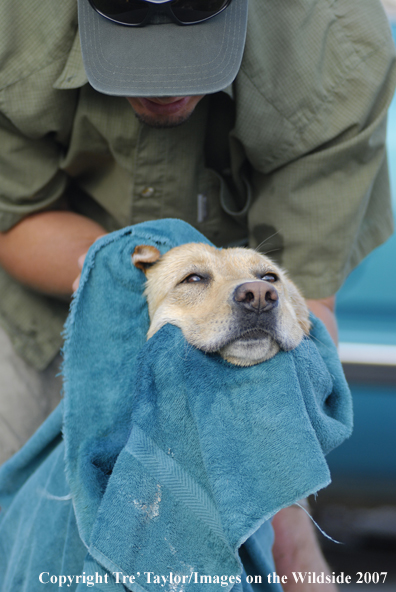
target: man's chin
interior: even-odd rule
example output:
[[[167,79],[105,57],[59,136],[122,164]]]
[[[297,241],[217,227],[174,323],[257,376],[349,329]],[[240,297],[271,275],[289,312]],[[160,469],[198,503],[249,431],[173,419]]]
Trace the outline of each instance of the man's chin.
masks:
[[[171,128],[179,126],[186,122],[192,115],[193,111],[186,114],[180,115],[173,115],[163,116],[148,114],[140,114],[135,111],[135,114],[138,120],[147,125],[153,128],[162,129]]]
[[[132,97],[126,98],[132,107],[138,119],[145,124],[154,128],[171,128],[179,126],[186,122],[191,116],[196,106],[203,97],[203,96],[169,97],[158,98]]]

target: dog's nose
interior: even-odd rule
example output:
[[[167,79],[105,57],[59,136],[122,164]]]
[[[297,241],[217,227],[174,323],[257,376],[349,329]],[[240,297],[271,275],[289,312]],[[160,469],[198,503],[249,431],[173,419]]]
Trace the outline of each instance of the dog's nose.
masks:
[[[263,281],[252,281],[241,284],[235,289],[234,296],[234,301],[245,308],[245,309],[257,312],[267,312],[274,308],[278,305],[278,292],[269,282]]]

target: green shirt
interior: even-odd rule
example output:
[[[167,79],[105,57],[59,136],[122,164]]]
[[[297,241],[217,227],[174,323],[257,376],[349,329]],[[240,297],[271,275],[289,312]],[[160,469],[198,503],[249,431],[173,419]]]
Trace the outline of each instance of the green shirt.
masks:
[[[202,100],[188,122],[174,129],[154,129],[140,123],[125,98],[100,95],[87,84],[79,43],[75,0],[2,1],[0,8],[0,231],[6,231],[31,212],[59,207],[60,197],[66,195],[71,208],[100,222],[110,231],[149,219],[176,217],[188,221],[217,245],[248,244],[270,255],[287,270],[307,298],[320,298],[334,294],[353,267],[391,234],[392,224],[385,150],[386,112],[393,95],[396,78],[394,45],[386,17],[378,0],[250,0],[247,40],[241,69],[232,87]],[[62,344],[60,335],[68,305],[25,289],[0,269],[0,321],[10,335],[18,352],[38,368],[44,368]]]

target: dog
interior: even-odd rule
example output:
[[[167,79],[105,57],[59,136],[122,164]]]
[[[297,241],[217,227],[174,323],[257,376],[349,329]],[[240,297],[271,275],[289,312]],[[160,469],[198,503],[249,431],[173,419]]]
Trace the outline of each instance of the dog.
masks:
[[[131,256],[133,264],[144,271],[147,279],[145,290],[151,324],[146,338],[151,338],[162,326],[168,323],[178,326],[182,331],[185,338],[191,345],[207,353],[216,353],[232,364],[240,366],[251,366],[272,358],[280,349],[288,351],[296,347],[310,331],[309,313],[304,299],[295,285],[287,276],[285,271],[278,267],[268,258],[251,249],[243,248],[218,249],[203,243],[190,243],[170,249],[163,257],[155,246],[138,245]]]

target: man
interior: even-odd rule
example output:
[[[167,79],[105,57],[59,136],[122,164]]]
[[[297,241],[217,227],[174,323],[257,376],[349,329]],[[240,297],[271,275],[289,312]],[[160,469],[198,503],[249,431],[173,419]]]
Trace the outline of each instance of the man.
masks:
[[[81,257],[98,236],[129,224],[162,217],[179,217],[191,223],[217,245],[249,244],[276,258],[301,288],[313,311],[324,320],[335,339],[334,296],[347,274],[368,253],[391,234],[391,221],[385,151],[386,111],[392,97],[396,75],[393,44],[384,14],[377,0],[311,0],[291,3],[256,0],[248,0],[215,1],[78,0],[79,35],[74,0],[14,3],[7,0],[1,6],[0,137],[1,178],[0,203],[1,323],[18,353],[11,363],[31,377],[31,371],[20,358],[38,369],[39,392],[54,380],[55,368],[44,371],[61,346],[60,334]],[[276,542],[274,552],[279,573],[312,569],[323,565],[302,511],[292,507],[275,516]],[[37,426],[26,421],[25,432],[15,435],[20,426],[18,411],[1,412],[9,447],[15,451]],[[19,373],[7,379],[16,401],[18,389],[23,402],[29,397],[29,388],[12,389]],[[13,356],[8,341],[3,356]]]

